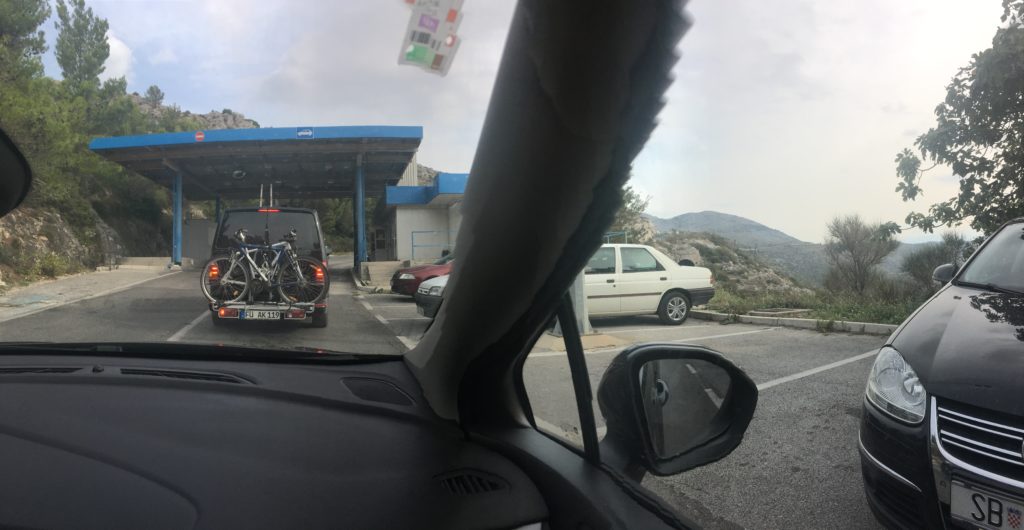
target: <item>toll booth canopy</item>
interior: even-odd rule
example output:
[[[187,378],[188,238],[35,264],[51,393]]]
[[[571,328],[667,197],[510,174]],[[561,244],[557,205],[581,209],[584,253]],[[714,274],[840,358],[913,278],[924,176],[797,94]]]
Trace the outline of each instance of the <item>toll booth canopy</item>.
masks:
[[[353,199],[355,219],[355,239],[354,265],[358,271],[366,256],[364,199],[368,196],[384,197],[386,187],[397,183],[413,159],[422,139],[422,126],[335,126],[331,127],[288,127],[199,131],[100,138],[94,139],[89,146],[92,151],[172,190],[174,211],[172,263],[181,264],[182,200],[216,200],[219,208],[220,199],[254,199],[259,197],[262,185],[264,197],[268,197],[271,184],[274,198],[330,198],[349,197]]]

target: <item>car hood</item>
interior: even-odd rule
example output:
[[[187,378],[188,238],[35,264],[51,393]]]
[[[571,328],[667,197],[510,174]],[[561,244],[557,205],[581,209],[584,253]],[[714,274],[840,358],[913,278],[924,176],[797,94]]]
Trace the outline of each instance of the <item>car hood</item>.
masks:
[[[432,287],[439,286],[444,287],[448,282],[449,275],[445,274],[446,275],[436,277],[429,280],[427,280],[420,284],[420,288],[426,288],[428,289]]]
[[[430,264],[428,265],[423,265],[412,267],[402,269],[398,271],[401,274],[410,273],[416,276],[423,276],[444,271],[448,268],[448,265],[438,265]]]
[[[1024,415],[1024,400],[1019,399],[1020,389],[1024,384],[1024,296],[990,292],[950,285],[938,293],[902,326],[892,343],[916,371],[927,391],[934,395],[1015,415]]]

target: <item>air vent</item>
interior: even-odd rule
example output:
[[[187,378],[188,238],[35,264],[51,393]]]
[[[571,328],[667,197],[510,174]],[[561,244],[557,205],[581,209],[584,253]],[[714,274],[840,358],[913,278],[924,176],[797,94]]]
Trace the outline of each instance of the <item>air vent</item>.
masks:
[[[501,478],[478,471],[472,470],[460,470],[455,472],[443,475],[437,478],[449,493],[460,496],[466,496],[486,493],[508,489],[508,484]]]
[[[250,382],[232,375],[217,373],[168,370],[145,369],[131,368],[123,368],[120,370],[122,375],[127,375],[161,377],[198,381],[239,384],[247,384]]]
[[[25,367],[17,366],[15,367],[0,367],[0,375],[26,374],[30,373],[41,374],[58,374],[73,373],[81,370],[81,367]]]
[[[396,386],[388,382],[371,378],[349,377],[343,379],[343,383],[353,394],[361,399],[365,400],[404,406],[410,406],[414,405],[414,401],[404,392]]]

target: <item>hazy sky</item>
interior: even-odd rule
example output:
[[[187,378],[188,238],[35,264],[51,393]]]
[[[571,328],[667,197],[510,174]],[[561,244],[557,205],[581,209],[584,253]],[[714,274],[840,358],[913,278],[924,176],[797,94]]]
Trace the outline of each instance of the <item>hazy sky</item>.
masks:
[[[690,211],[713,210],[744,216],[808,241],[821,241],[825,223],[836,214],[858,213],[870,220],[901,221],[909,211],[951,196],[957,183],[947,170],[931,171],[924,184],[924,203],[905,205],[895,192],[894,155],[935,122],[932,112],[952,75],[976,52],[989,46],[1001,13],[1000,0],[864,0],[857,2],[793,0],[691,0],[687,8],[695,24],[680,45],[681,58],[657,130],[634,166],[633,185],[652,198],[648,212],[665,218]],[[108,76],[127,75],[130,90],[141,92],[154,83],[166,92],[166,101],[195,112],[232,108],[268,126],[389,124],[425,126],[420,162],[445,171],[469,171],[513,7],[511,0],[465,0],[461,48],[448,76],[442,78],[396,63],[409,14],[401,0],[206,0],[158,1],[90,0],[89,4],[110,22]],[[50,75],[60,75],[51,51],[45,62]],[[46,27],[51,43],[56,33],[50,21]],[[921,235],[910,232],[903,239],[917,241]]]

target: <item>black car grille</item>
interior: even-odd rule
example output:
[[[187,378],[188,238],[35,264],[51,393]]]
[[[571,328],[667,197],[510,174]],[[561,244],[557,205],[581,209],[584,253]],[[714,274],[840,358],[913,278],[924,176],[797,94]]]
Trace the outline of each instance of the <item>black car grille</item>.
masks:
[[[1017,480],[1024,480],[1024,422],[1021,418],[944,400],[937,403],[937,425],[941,444],[943,449],[960,460],[995,474]]]

